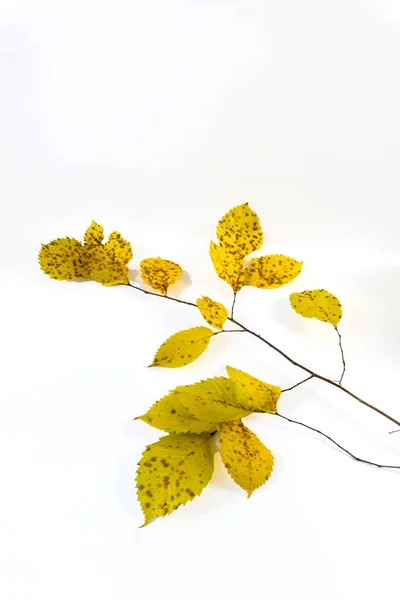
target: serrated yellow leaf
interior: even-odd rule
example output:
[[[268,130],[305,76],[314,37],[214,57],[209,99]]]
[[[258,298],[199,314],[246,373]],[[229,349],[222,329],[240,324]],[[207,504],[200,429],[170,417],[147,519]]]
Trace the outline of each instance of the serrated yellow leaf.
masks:
[[[197,305],[202,315],[208,324],[218,329],[222,329],[223,324],[225,323],[228,317],[228,312],[226,308],[220,303],[212,300],[208,297],[204,296],[197,300]]]
[[[84,242],[85,246],[96,246],[102,244],[104,237],[104,228],[98,224],[93,220],[92,223],[87,229],[84,235]]]
[[[85,256],[87,263],[87,277],[105,286],[110,286],[120,284],[127,284],[129,281],[127,274],[127,266],[112,259],[103,244],[98,246],[88,247],[85,252]]]
[[[136,484],[138,498],[145,518],[144,526],[157,517],[163,517],[172,512],[181,505],[185,504],[203,491],[211,478],[214,467],[213,451],[210,434],[197,435],[183,434],[166,436],[162,438],[157,442],[148,446],[143,453],[137,473]]]
[[[217,229],[217,236],[220,243],[227,253],[233,255],[239,259],[243,258],[252,252],[260,248],[263,242],[263,234],[259,219],[255,212],[249,206],[247,202],[230,210],[219,222]]]
[[[194,361],[205,351],[214,332],[210,329],[206,327],[196,327],[180,331],[174,334],[163,343],[158,349],[151,365],[152,367],[157,366],[161,367],[176,368],[184,366]]]
[[[301,271],[303,263],[289,257],[281,255],[269,255],[258,258],[255,258],[251,260],[246,268],[243,280],[243,285],[253,286],[264,289],[271,289],[280,287],[290,282],[298,276]]]
[[[133,255],[131,246],[130,242],[126,241],[119,232],[115,231],[110,234],[109,239],[104,246],[107,253],[111,259],[121,264],[126,265],[132,260]]]
[[[185,386],[178,386],[173,392],[188,411],[198,419],[210,423],[219,423],[248,415],[252,411],[248,409],[249,402],[247,396],[243,389],[233,381],[224,377],[215,377]]]
[[[210,255],[216,272],[218,276],[230,285],[235,293],[239,291],[243,287],[244,265],[244,259],[228,254],[225,249],[211,241],[210,246]]]
[[[277,403],[281,394],[281,388],[264,382],[242,371],[229,366],[227,366],[226,369],[229,376],[236,383],[241,386],[248,396],[249,406],[253,406],[253,410],[250,412],[258,412],[277,413]]]
[[[84,249],[82,245],[78,240],[71,238],[62,238],[54,240],[47,244],[43,245],[39,253],[39,263],[44,273],[55,279],[62,280],[71,280],[82,277],[86,277],[86,269],[85,264]]]
[[[219,426],[220,436],[220,452],[222,460],[230,475],[237,485],[246,491],[249,498],[255,490],[266,482],[272,473],[274,462],[274,458],[272,454],[252,431],[245,427],[241,421],[237,420],[228,423],[224,423]]]
[[[163,294],[167,294],[168,287],[176,283],[182,274],[182,270],[179,265],[171,261],[159,257],[157,258],[150,258],[142,260],[140,265],[141,269],[141,276],[144,283]]]
[[[205,422],[198,419],[192,415],[179,399],[179,394],[173,391],[159,400],[143,415],[137,418],[154,427],[173,434],[182,433],[193,433],[197,434],[205,432],[212,432],[216,430],[215,424]]]
[[[321,289],[317,290],[307,290],[300,293],[292,293],[290,296],[290,302],[293,309],[302,316],[308,318],[315,318],[321,321],[330,323],[336,327],[342,316],[342,308],[340,302],[336,296],[325,290]]]

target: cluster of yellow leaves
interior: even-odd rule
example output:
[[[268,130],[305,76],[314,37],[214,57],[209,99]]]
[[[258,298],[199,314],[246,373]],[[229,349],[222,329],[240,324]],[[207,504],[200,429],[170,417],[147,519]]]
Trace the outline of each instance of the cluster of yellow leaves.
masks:
[[[73,280],[79,278],[90,279],[107,286],[128,283],[128,264],[132,257],[132,251],[130,243],[123,239],[119,232],[111,233],[107,242],[103,244],[104,235],[102,227],[93,221],[85,232],[83,244],[74,238],[62,238],[54,240],[47,244],[43,244],[39,254],[39,262],[43,271],[52,278],[62,280]]]
[[[326,290],[319,289],[317,290],[307,290],[300,293],[292,293],[290,296],[290,302],[293,309],[302,316],[308,318],[315,318],[323,322],[331,323],[336,328],[342,316],[342,308],[338,298]]]
[[[139,419],[170,434],[146,448],[139,464],[136,483],[138,496],[145,518],[144,526],[154,518],[167,515],[180,506],[200,494],[210,479],[213,471],[214,446],[212,441],[214,434],[219,433],[221,457],[232,479],[250,495],[259,487],[265,483],[271,474],[274,460],[272,454],[252,432],[243,425],[241,419],[253,412],[276,413],[276,405],[281,392],[280,388],[265,383],[248,374],[227,366],[228,377],[216,377],[185,386],[179,386],[158,401]]]
[[[218,245],[211,241],[210,248],[210,255],[215,269],[218,276],[229,284],[236,294],[244,285],[267,289],[280,287],[290,282],[299,275],[303,263],[283,255],[269,255],[252,259],[246,264],[246,257],[252,252],[261,248],[263,241],[263,234],[259,219],[255,212],[246,203],[230,210],[220,221],[217,228]]]

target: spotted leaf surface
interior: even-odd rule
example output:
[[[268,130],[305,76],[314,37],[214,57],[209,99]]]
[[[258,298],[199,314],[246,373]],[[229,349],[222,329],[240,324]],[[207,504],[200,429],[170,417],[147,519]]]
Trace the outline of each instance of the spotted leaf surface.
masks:
[[[141,275],[143,282],[159,292],[163,294],[167,294],[168,287],[176,283],[182,274],[182,270],[179,265],[171,261],[163,259],[159,257],[160,258],[152,258],[144,259],[141,263]]]
[[[223,325],[226,321],[228,317],[228,312],[226,308],[220,303],[212,300],[208,297],[204,296],[197,300],[197,305],[202,315],[208,324],[218,329],[222,329]]]
[[[87,229],[84,235],[84,242],[85,246],[94,246],[102,244],[104,237],[104,228],[100,225],[93,221],[92,223]]]
[[[83,245],[77,240],[72,238],[63,238],[54,240],[47,244],[42,246],[38,257],[40,266],[44,273],[55,279],[62,280],[71,280],[87,276],[86,261]]]
[[[255,212],[249,206],[247,202],[230,210],[220,221],[217,227],[217,236],[221,246],[228,253],[239,259],[242,259],[252,252],[260,248],[263,242],[263,234],[259,219]]]
[[[216,430],[215,424],[202,421],[193,416],[187,408],[182,403],[179,398],[179,393],[173,391],[159,400],[143,415],[137,418],[154,427],[170,433],[195,433],[212,432]]]
[[[137,473],[136,484],[138,498],[145,518],[144,525],[156,518],[166,516],[201,493],[211,478],[214,467],[213,451],[210,434],[197,435],[184,434],[165,436],[157,442],[148,446],[142,455]]]
[[[290,296],[290,302],[293,309],[302,316],[308,318],[315,318],[321,321],[337,326],[342,316],[342,308],[340,302],[337,297],[327,291],[322,289],[316,290],[309,290],[299,293],[292,293]]]
[[[269,255],[258,258],[255,258],[250,261],[245,271],[243,283],[246,285],[264,289],[271,289],[280,287],[290,282],[300,274],[303,263],[289,257],[281,255]]]
[[[111,260],[112,260],[123,265],[129,263],[133,256],[131,244],[123,238],[119,232],[115,231],[110,234],[108,242],[104,246],[104,247]]]
[[[210,254],[216,274],[231,286],[234,292],[238,292],[243,286],[244,266],[244,259],[230,254],[222,247],[212,242],[210,244]]]
[[[195,327],[187,330],[183,330],[176,333],[166,340],[158,349],[151,365],[152,367],[157,366],[161,367],[176,368],[184,366],[196,360],[206,349],[211,338],[214,334],[212,330],[206,327]]]
[[[105,286],[109,286],[128,283],[127,268],[125,264],[118,262],[111,258],[104,245],[99,245],[87,249],[85,253],[87,261],[87,269],[88,273],[87,277]]]
[[[220,452],[222,460],[230,475],[237,485],[246,491],[249,498],[254,491],[265,483],[269,478],[272,472],[274,463],[274,457],[268,448],[266,448],[256,435],[247,428],[239,419],[228,423],[224,423],[219,426],[220,438]]]
[[[229,366],[227,366],[226,369],[229,377],[245,391],[249,402],[249,406],[253,407],[251,412],[260,412],[277,413],[277,403],[281,394],[281,388],[264,382],[242,371]]]

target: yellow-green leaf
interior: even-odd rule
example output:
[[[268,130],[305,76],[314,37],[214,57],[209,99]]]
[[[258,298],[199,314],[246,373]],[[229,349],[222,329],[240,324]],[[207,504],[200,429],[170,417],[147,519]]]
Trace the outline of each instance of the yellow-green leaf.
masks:
[[[249,206],[247,202],[230,210],[219,222],[217,229],[217,236],[221,246],[230,254],[235,256],[239,259],[243,258],[252,252],[260,248],[263,242],[263,234],[259,219],[255,212]]]
[[[82,277],[86,277],[86,271],[84,249],[82,245],[78,240],[71,238],[63,238],[54,240],[47,244],[43,244],[38,257],[41,268],[44,272],[52,278],[60,280],[71,280]]]
[[[229,366],[225,367],[230,378],[243,388],[243,389],[247,394],[249,402],[249,406],[253,406],[252,412],[260,412],[277,413],[277,403],[281,394],[281,388],[264,382],[242,371]]]
[[[110,286],[120,284],[125,284],[129,282],[126,265],[119,263],[112,259],[103,244],[86,249],[85,255],[87,262],[87,269],[88,273],[87,277],[106,286]]]
[[[185,386],[179,386],[175,388],[174,393],[187,410],[198,419],[210,423],[219,423],[248,415],[252,411],[248,409],[249,402],[247,396],[243,389],[230,379],[223,377],[215,377]]]
[[[212,330],[206,327],[195,327],[187,330],[180,331],[174,334],[163,343],[158,349],[151,365],[149,366],[155,366],[172,368],[176,368],[184,366],[196,360],[206,349],[211,338],[214,334]]]
[[[137,418],[154,427],[170,433],[193,433],[197,434],[205,432],[212,432],[216,430],[215,424],[202,421],[193,416],[187,408],[182,403],[179,398],[179,393],[173,391],[159,400],[143,415]]]
[[[289,257],[281,255],[269,255],[258,258],[255,258],[250,261],[245,271],[243,284],[264,289],[271,289],[280,287],[290,282],[298,276],[301,271],[303,263]]]
[[[159,258],[150,258],[142,260],[140,265],[141,269],[141,275],[143,282],[147,284],[156,290],[163,294],[167,294],[168,287],[176,283],[182,274],[182,270],[179,265],[171,261]]]
[[[211,241],[210,246],[210,255],[216,272],[218,276],[229,284],[235,293],[239,291],[243,286],[244,266],[244,260],[228,253],[225,249]]]
[[[336,327],[342,316],[342,308],[340,302],[337,297],[327,291],[322,289],[316,290],[307,290],[300,293],[292,293],[290,296],[290,302],[293,309],[302,316],[308,318],[315,318],[321,321],[330,323]]]
[[[272,473],[274,462],[274,458],[271,452],[264,445],[254,433],[244,426],[240,420],[236,420],[219,426],[220,436],[220,452],[222,460],[230,475],[237,485],[246,491],[249,498],[255,490],[266,482]]]
[[[204,296],[197,300],[197,305],[202,315],[208,324],[218,329],[222,329],[223,324],[225,323],[228,317],[228,312],[226,308],[220,303],[212,300],[208,297]]]
[[[132,260],[133,253],[132,252],[131,244],[123,238],[119,232],[115,231],[110,234],[109,239],[104,247],[107,253],[111,259],[121,264],[126,265]]]
[[[156,518],[165,516],[202,493],[211,478],[214,467],[213,451],[210,434],[197,435],[183,434],[166,436],[162,438],[157,442],[148,446],[142,456],[137,473],[136,484],[138,498],[145,518],[144,525]]]
[[[84,242],[85,246],[96,246],[102,244],[104,237],[104,228],[98,224],[93,220],[92,223],[87,229],[84,235]]]

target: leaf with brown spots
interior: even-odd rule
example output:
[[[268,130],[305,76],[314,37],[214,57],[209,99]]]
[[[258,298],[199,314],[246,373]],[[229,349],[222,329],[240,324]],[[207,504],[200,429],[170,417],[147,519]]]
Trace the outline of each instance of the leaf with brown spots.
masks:
[[[121,264],[121,265],[125,265],[131,261],[133,256],[131,244],[123,238],[119,232],[115,231],[110,234],[108,242],[104,246],[104,247],[111,260]]]
[[[206,327],[196,327],[180,331],[174,334],[163,343],[158,349],[150,367],[160,366],[158,367],[176,368],[184,366],[194,361],[205,351],[214,332],[210,329]]]
[[[272,472],[274,463],[274,458],[269,449],[265,447],[256,435],[246,427],[243,424],[239,419],[228,423],[224,423],[219,426],[220,438],[220,452],[222,460],[230,475],[237,485],[246,491],[249,498],[256,489],[264,484],[269,478]]]
[[[289,257],[281,255],[268,255],[259,258],[255,258],[250,261],[246,268],[243,279],[243,285],[251,286],[264,289],[271,289],[278,288],[290,282],[300,274],[303,263]]]
[[[218,329],[222,329],[223,324],[225,323],[228,317],[228,312],[226,308],[220,303],[212,300],[208,297],[204,296],[195,301],[202,315],[208,324]]]
[[[141,275],[143,282],[159,292],[167,295],[168,287],[176,283],[182,274],[182,270],[179,265],[171,261],[159,258],[150,258],[142,260],[140,265],[141,269]]]
[[[158,429],[171,433],[193,433],[197,434],[205,432],[211,432],[216,430],[215,424],[202,421],[193,416],[187,408],[182,403],[179,398],[179,392],[174,390],[156,402],[145,414],[136,418]]]
[[[295,311],[302,316],[308,318],[315,318],[323,322],[327,322],[331,324],[336,328],[342,316],[342,308],[338,298],[326,290],[322,289],[316,290],[309,290],[299,293],[292,293],[290,296],[290,304]]]
[[[227,253],[234,256],[239,259],[242,259],[252,252],[259,249],[263,242],[263,234],[259,219],[256,213],[249,207],[248,202],[230,210],[219,222],[217,229],[217,236],[221,246]]]
[[[92,223],[87,229],[84,235],[84,246],[96,246],[102,244],[104,237],[104,228],[100,225],[93,221]]]
[[[277,413],[277,403],[281,394],[281,388],[264,382],[242,371],[229,366],[225,367],[230,378],[243,388],[246,393],[253,408],[253,412],[258,412]]]
[[[86,249],[85,256],[87,263],[87,278],[91,279],[105,286],[109,286],[121,284],[127,284],[129,281],[127,274],[127,269],[126,265],[111,258],[109,253],[103,245],[95,246]]]
[[[136,481],[137,494],[145,519],[143,526],[158,517],[163,517],[171,513],[177,508],[200,494],[209,482],[213,473],[214,465],[213,451],[210,434],[197,435],[182,434],[165,436],[157,442],[147,446],[140,461]]]
[[[54,240],[47,244],[42,244],[38,259],[41,269],[52,278],[60,280],[72,280],[78,278],[87,277],[86,260],[84,248],[78,240],[71,238],[63,238]]]
[[[223,248],[211,241],[210,246],[210,255],[217,275],[231,286],[234,292],[237,293],[243,287],[244,267],[244,259],[230,254]]]

